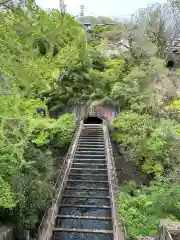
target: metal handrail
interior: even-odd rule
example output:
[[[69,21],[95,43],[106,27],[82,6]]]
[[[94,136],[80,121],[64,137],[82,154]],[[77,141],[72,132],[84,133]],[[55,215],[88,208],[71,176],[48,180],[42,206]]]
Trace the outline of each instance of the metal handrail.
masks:
[[[44,215],[40,225],[38,229],[38,239],[41,239],[41,234],[46,222],[49,210],[52,208],[53,209],[52,212],[48,226],[46,232],[45,238],[43,238],[43,240],[47,240],[49,239],[48,237],[50,225],[52,224],[52,219],[55,213],[55,208],[58,203],[60,196],[62,188],[66,180],[69,170],[71,166],[75,151],[79,138],[83,125],[83,124],[82,120],[74,135],[71,143],[67,153],[64,160],[63,164],[59,173],[58,176],[55,186],[57,186],[57,188],[55,190],[54,197],[50,208],[47,209]],[[59,185],[60,183],[60,187]]]

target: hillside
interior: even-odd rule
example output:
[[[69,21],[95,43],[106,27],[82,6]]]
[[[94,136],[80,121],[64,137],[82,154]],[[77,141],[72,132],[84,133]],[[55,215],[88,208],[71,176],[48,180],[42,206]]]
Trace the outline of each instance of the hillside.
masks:
[[[83,24],[86,23],[91,23],[92,25],[99,24],[109,23],[113,23],[116,21],[110,18],[101,16],[97,17],[89,16],[85,16],[83,17],[79,17],[78,16],[77,21]]]
[[[51,178],[53,173],[54,153],[69,147],[76,125],[76,120],[73,114],[67,114],[65,110],[68,105],[86,103],[86,106],[115,103],[120,107],[121,112],[112,124],[115,129],[113,136],[114,141],[128,163],[132,162],[147,178],[148,186],[137,184],[135,179],[120,186],[117,193],[119,218],[126,229],[128,236],[132,238],[139,236],[156,236],[157,232],[156,225],[160,219],[165,218],[180,221],[180,157],[179,153],[180,137],[180,69],[175,69],[174,73],[165,67],[167,56],[167,45],[173,36],[178,36],[180,29],[179,19],[180,7],[176,1],[167,1],[166,8],[162,5],[154,5],[137,13],[134,17],[133,22],[119,24],[116,28],[107,28],[95,27],[87,40],[87,34],[78,22],[89,22],[93,24],[114,21],[105,17],[96,18],[89,16],[76,19],[65,13],[61,13],[57,10],[45,11],[29,1],[25,10],[22,6],[11,8],[7,11],[0,11],[0,103],[0,211],[1,221],[5,224],[10,224],[20,229],[30,230],[32,237],[46,208],[51,204],[55,190],[54,182]],[[104,51],[109,43],[125,47],[128,51],[119,51],[117,55],[104,56]],[[165,24],[166,14],[165,9],[172,12],[175,28]],[[49,117],[56,111],[57,119]],[[120,42],[124,38],[128,42]]]

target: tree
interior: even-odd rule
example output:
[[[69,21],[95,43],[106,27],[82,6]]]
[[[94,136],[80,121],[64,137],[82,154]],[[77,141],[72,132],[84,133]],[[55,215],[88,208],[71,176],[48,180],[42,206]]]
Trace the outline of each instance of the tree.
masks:
[[[178,36],[179,27],[178,23],[178,7],[177,2],[173,1],[162,5],[157,4],[141,10],[132,18],[130,23],[126,24],[122,28],[116,29],[115,35],[113,31],[107,34],[111,41],[115,44],[124,46],[127,50],[118,54],[124,60],[117,62],[117,56],[110,60],[110,64],[114,60],[117,65],[108,66],[105,71],[111,77],[108,78],[110,89],[110,98],[118,102],[121,107],[121,112],[116,118],[113,124],[116,130],[113,136],[115,140],[126,157],[127,161],[133,161],[150,179],[155,181],[149,182],[149,187],[141,186],[137,187],[134,183],[130,184],[126,183],[125,190],[121,189],[119,193],[119,212],[120,220],[124,223],[129,237],[148,236],[155,236],[157,233],[156,226],[160,218],[167,218],[173,220],[179,220],[179,216],[175,213],[180,211],[177,204],[179,196],[175,195],[170,196],[173,193],[179,191],[179,177],[180,161],[178,152],[179,140],[179,99],[180,95],[179,90],[179,77],[178,73],[173,73],[165,67],[169,49],[169,44],[173,44],[173,40]],[[171,24],[174,28],[166,21],[170,19]],[[119,41],[123,39],[127,41]]]
[[[4,11],[0,12],[1,23],[0,46],[0,87],[1,85],[0,98],[1,103],[0,110],[0,144],[1,148],[0,155],[0,210],[1,220],[7,221],[19,227],[30,229],[34,228],[45,209],[52,199],[53,193],[53,188],[51,180],[53,167],[52,149],[66,146],[70,143],[75,127],[75,121],[73,115],[65,115],[57,120],[48,118],[48,109],[47,104],[49,97],[53,95],[55,89],[62,90],[64,86],[58,85],[57,78],[62,68],[63,63],[58,62],[61,58],[60,54],[64,52],[67,60],[65,47],[70,45],[82,32],[78,24],[73,18],[66,14],[63,15],[64,20],[62,24],[61,18],[62,14],[55,10],[49,12],[45,12],[37,6],[32,1],[28,1],[25,10],[21,5],[15,6],[8,11]],[[39,110],[43,110],[44,114],[42,116]],[[43,96],[48,93],[47,99]],[[56,46],[56,54],[53,53]]]
[[[67,11],[66,7],[68,6],[63,2],[65,1],[61,0],[59,1],[60,9],[61,14],[62,13],[66,13]]]

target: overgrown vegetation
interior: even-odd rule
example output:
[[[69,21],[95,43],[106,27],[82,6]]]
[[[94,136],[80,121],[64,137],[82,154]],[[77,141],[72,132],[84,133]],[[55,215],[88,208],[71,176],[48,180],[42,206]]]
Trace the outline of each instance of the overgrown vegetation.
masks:
[[[118,200],[120,204],[119,209],[119,213],[121,217],[121,220],[126,228],[127,234],[133,238],[140,236],[156,236],[158,223],[160,219],[170,219],[175,221],[179,220],[180,208],[179,209],[180,195],[180,185],[173,181],[169,179],[164,178],[158,178],[150,183],[150,186],[146,187],[145,186],[137,187],[135,182],[128,182],[120,191]]]
[[[180,6],[178,2],[171,1],[163,5],[155,5],[147,9],[141,11],[133,18],[133,22],[121,30],[121,37],[126,36],[129,42],[122,43],[129,52],[124,52],[126,62],[121,62],[119,74],[115,81],[111,86],[110,97],[120,103],[122,111],[112,124],[117,129],[114,138],[121,147],[128,161],[133,161],[148,175],[153,179],[149,186],[137,186],[134,182],[125,184],[120,190],[118,195],[119,209],[119,215],[130,237],[145,236],[155,236],[157,233],[157,223],[162,218],[167,218],[175,220],[180,220],[179,214],[180,194],[180,180],[179,176],[180,160],[178,152],[180,141],[179,130],[180,126],[179,117],[179,96],[180,98],[179,85],[180,81],[178,73],[174,73],[165,68],[165,63],[167,56],[167,48],[169,43],[172,43],[172,38],[176,38],[180,30],[177,25],[177,18],[180,12]],[[167,25],[166,19],[171,16],[173,20],[172,22],[173,28]],[[128,62],[128,69],[125,63]]]
[[[174,74],[164,67],[167,55],[167,47],[172,38],[178,36],[180,30],[178,22],[180,11],[180,7],[177,1],[170,1],[163,5],[156,5],[138,12],[128,24],[117,23],[113,28],[96,27],[90,34],[84,32],[83,28],[70,15],[56,10],[46,11],[41,9],[32,1],[27,1],[25,9],[19,6],[9,8],[0,12],[0,103],[0,211],[1,219],[24,229],[33,229],[47,206],[52,201],[53,185],[51,178],[53,167],[52,148],[60,148],[66,146],[70,143],[75,127],[75,120],[73,114],[65,114],[56,119],[49,118],[49,112],[57,111],[64,112],[67,105],[84,102],[88,105],[92,103],[115,103],[119,105],[122,111],[112,124],[117,128],[114,138],[121,146],[129,161],[134,161],[147,175],[151,175],[153,180],[149,186],[138,186],[134,183],[128,183],[120,189],[118,196],[119,206],[119,215],[127,229],[129,236],[156,235],[156,224],[159,219],[165,217],[178,220],[180,208],[179,184],[180,162],[178,151],[180,140],[180,119],[179,112],[180,108],[179,91],[180,82],[178,69]],[[165,23],[170,15],[173,20],[173,27]],[[110,54],[106,54],[107,48]]]
[[[46,12],[31,3],[27,5],[27,9],[23,10],[21,6],[12,8],[8,10],[0,12],[0,16],[1,20],[0,25],[0,69],[1,73],[0,80],[0,149],[0,209],[1,221],[13,223],[17,228],[33,229],[37,223],[47,207],[51,202],[54,190],[54,185],[51,178],[53,174],[53,163],[52,152],[53,148],[60,148],[68,146],[71,141],[75,128],[75,120],[73,114],[65,114],[61,116],[56,120],[49,117],[49,107],[57,95],[61,97],[61,92],[67,91],[63,85],[58,80],[60,75],[65,69],[63,64],[67,65],[67,52],[77,35],[81,37],[79,25],[70,16],[61,14],[57,11]],[[67,103],[61,101],[62,105]],[[58,93],[55,92],[59,89]]]
[[[44,11],[36,5],[34,1],[25,1],[25,9],[21,4],[14,6],[9,4],[0,11],[0,87],[0,144],[1,148],[0,153],[0,209],[1,221],[10,223],[21,229],[25,229],[30,230],[35,228],[40,220],[45,210],[51,202],[54,190],[54,183],[51,178],[53,174],[53,152],[54,148],[63,148],[68,146],[71,141],[75,126],[75,120],[73,114],[66,114],[62,115],[57,119],[51,119],[49,113],[56,112],[66,112],[66,106],[84,101],[91,103],[93,101],[102,97],[101,88],[106,88],[106,83],[102,81],[103,77],[101,72],[106,68],[105,58],[101,52],[100,47],[93,44],[88,44],[86,35],[84,30],[74,18],[64,12],[60,12],[57,10]]]

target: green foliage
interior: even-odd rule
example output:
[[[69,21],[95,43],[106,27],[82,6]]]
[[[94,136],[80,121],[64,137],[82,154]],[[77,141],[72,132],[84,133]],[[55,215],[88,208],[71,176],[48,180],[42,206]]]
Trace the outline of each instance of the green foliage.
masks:
[[[32,119],[30,122],[31,127],[33,130],[33,138],[32,142],[39,146],[43,145],[52,144],[55,148],[55,146],[60,147],[64,146],[70,143],[71,141],[72,135],[74,131],[75,127],[75,119],[73,115],[71,114],[63,114],[59,119],[55,120],[49,118],[45,119]]]
[[[113,27],[105,26],[95,26],[97,25],[93,26],[92,33],[90,34],[91,38],[91,44],[95,45],[95,46],[101,43],[102,41],[103,40],[104,40],[106,35],[110,32],[111,32],[111,31]]]
[[[142,186],[138,188],[134,182],[130,182],[124,187],[119,190],[118,200],[119,208],[119,212],[120,218],[126,228],[128,235],[132,237],[143,236],[157,236],[157,226],[159,219],[168,218],[174,220],[180,220],[180,209],[179,205],[180,201],[180,186],[175,183],[165,179],[158,179],[152,182],[149,187]]]
[[[13,189],[16,193],[17,203],[16,207],[11,211],[12,219],[15,224],[26,229],[31,229],[38,221],[39,213],[47,207],[50,202],[52,198],[53,188],[52,184],[48,181],[48,177],[52,174],[52,162],[53,162],[50,151],[46,150],[43,151],[37,148],[31,143],[29,143],[24,150],[24,157],[27,163],[22,167],[21,171],[17,175],[13,177]]]
[[[111,87],[111,98],[119,102],[121,106],[122,111],[116,118],[113,124],[116,128],[114,138],[118,144],[120,144],[126,155],[130,161],[134,161],[140,167],[143,172],[152,177],[158,176],[165,176],[164,180],[157,179],[157,181],[151,183],[149,187],[143,187],[137,188],[134,183],[129,186],[128,184],[118,192],[119,210],[119,216],[126,228],[129,236],[133,237],[142,236],[155,236],[157,233],[157,223],[161,218],[178,219],[180,197],[179,192],[179,171],[180,167],[179,148],[179,106],[179,95],[177,87],[179,83],[178,77],[172,79],[170,73],[164,68],[162,59],[157,58],[158,54],[150,52],[146,40],[139,48],[139,41],[136,39],[133,43],[132,49],[130,49],[129,68],[125,66],[119,78],[116,77]],[[173,176],[174,182],[173,183],[165,178],[169,175]]]
[[[83,30],[75,20],[70,16],[66,14],[61,14],[58,10],[53,10],[48,12],[44,11],[35,5],[29,2],[25,11],[20,7],[15,7],[6,12],[2,11],[0,13],[1,20],[0,25],[1,30],[0,37],[0,100],[1,104],[0,109],[0,197],[0,214],[2,219],[11,221],[14,224],[27,229],[33,228],[39,220],[39,213],[41,215],[52,199],[53,186],[50,180],[53,172],[53,162],[51,148],[68,146],[71,140],[75,127],[75,120],[73,115],[69,114],[62,115],[57,120],[49,118],[48,113],[49,107],[55,103],[54,98],[58,102],[64,104],[59,98],[66,95],[65,104],[72,95],[74,90],[76,95],[80,86],[82,89],[84,76],[91,62],[87,56],[85,37]],[[58,80],[60,75],[68,72],[68,80],[62,83]],[[82,71],[84,75],[77,82],[78,76]],[[74,85],[70,82],[73,78]]]
[[[56,121],[54,126],[52,127],[54,128],[52,133],[53,137],[52,140],[53,146],[60,147],[64,146],[68,146],[70,143],[72,139],[73,134],[75,129],[76,124],[74,116],[70,114],[65,114]]]
[[[156,181],[151,183],[150,186],[137,188],[134,183],[128,184],[122,189],[118,193],[120,219],[126,226],[128,233],[131,237],[144,236],[154,236],[157,234],[156,227],[160,218],[179,219],[180,185],[180,180],[179,176],[180,170],[180,162],[179,153],[180,137],[179,88],[180,80],[178,70],[174,74],[165,68],[165,62],[167,58],[167,46],[172,40],[172,36],[177,37],[179,33],[178,15],[179,7],[176,1],[168,1],[168,3],[163,5],[159,4],[150,6],[146,9],[139,10],[132,18],[132,22],[118,26],[104,34],[103,38],[107,37],[110,51],[116,50],[116,57],[106,61],[106,67],[102,75],[105,83],[106,88],[101,87],[99,93],[99,97],[107,97],[114,101],[118,102],[121,108],[121,112],[116,118],[112,125],[116,128],[114,138],[121,147],[128,161],[134,161],[140,168],[145,173],[151,177],[158,177]],[[173,25],[172,29],[166,24],[166,20],[170,15],[173,20]],[[102,31],[97,36],[102,40]],[[167,179],[170,175],[174,181]],[[163,176],[163,180],[159,178]]]
[[[160,79],[160,74],[166,74],[166,70],[163,67],[163,61],[159,59],[155,58],[150,58],[148,63],[144,62],[139,65],[132,66],[132,67],[127,75],[123,75],[123,78],[118,79],[112,86],[111,97],[116,100],[119,99],[121,100],[121,106],[123,102],[123,107],[127,106],[133,110],[140,112],[148,111],[150,108],[155,110],[157,106],[164,103],[157,103],[157,98],[163,98],[160,96],[164,94],[162,89],[162,93],[157,92],[155,88],[156,86],[155,82],[156,78]]]
[[[67,103],[73,102],[75,98],[79,102],[83,99],[93,101],[99,99],[106,99],[110,91],[110,87],[108,77],[104,80],[101,71],[105,71],[106,65],[103,55],[100,52],[98,48],[88,46],[83,28],[72,17],[67,14],[63,14],[56,10],[49,11],[45,11],[27,1],[26,6],[26,10],[20,7],[15,7],[6,12],[2,11],[0,13],[1,20],[0,25],[1,30],[0,37],[0,69],[1,73],[0,78],[0,99],[1,103],[0,110],[0,193],[0,211],[4,220],[8,219],[16,225],[29,229],[34,227],[38,220],[39,215],[47,206],[52,197],[53,188],[50,180],[53,164],[51,148],[60,148],[66,146],[71,142],[75,127],[75,121],[74,116],[70,114],[65,114],[56,120],[50,119],[47,112],[57,109],[61,110],[66,107]],[[37,110],[43,110],[43,114],[38,112]],[[105,93],[102,92],[107,88]]]
[[[114,23],[116,22],[112,19],[107,17],[101,16],[97,17],[89,16],[84,16],[82,17],[78,17],[77,19],[80,23],[84,24],[82,23],[91,23],[92,25],[99,24],[110,23]]]
[[[1,186],[0,195],[0,207],[9,208],[15,207],[16,203],[14,194],[12,192],[10,184],[6,183],[2,177],[0,177],[0,188]]]
[[[141,166],[142,170],[148,174],[163,175],[163,167],[171,169],[176,165],[179,165],[180,161],[178,154],[179,134],[179,125],[177,122],[170,120],[161,120],[155,119],[149,115],[140,115],[134,112],[130,111],[125,111],[118,115],[113,125],[118,129],[114,136],[115,140],[123,146],[129,153],[129,157],[130,155],[132,160],[133,158],[139,166]]]
[[[15,93],[18,91],[18,95],[31,98],[37,97],[41,94],[47,92],[57,89],[57,80],[60,75],[67,72],[71,75],[72,69],[83,67],[84,63],[85,47],[85,36],[83,30],[73,18],[66,14],[62,14],[56,10],[46,12],[37,7],[29,7],[26,12],[20,8],[15,9],[7,13],[1,12],[1,21],[0,25],[1,29],[0,40],[1,44],[0,51],[2,53],[0,57],[0,70],[8,79],[9,85],[13,87],[10,92]],[[71,80],[72,76],[67,77]],[[56,48],[56,55],[54,52]]]
[[[178,152],[180,143],[179,138],[180,133],[179,116],[179,92],[178,88],[179,82],[178,74],[174,76],[164,67],[165,51],[168,37],[162,11],[155,7],[141,12],[128,24],[119,24],[111,28],[95,27],[89,36],[74,18],[65,13],[61,13],[57,10],[44,11],[30,1],[26,1],[26,9],[21,8],[21,5],[0,13],[0,103],[0,214],[4,220],[10,219],[14,224],[27,229],[33,228],[37,222],[39,216],[50,202],[52,198],[53,186],[50,180],[53,172],[52,149],[67,146],[71,141],[75,126],[75,120],[72,114],[61,115],[57,120],[49,118],[48,112],[64,110],[68,104],[85,101],[89,104],[118,102],[123,111],[118,115],[113,124],[117,129],[114,138],[128,153],[130,160],[135,161],[140,168],[146,173],[158,177],[166,173],[171,174],[176,169],[180,169],[180,161]],[[120,214],[131,236],[155,234],[155,225],[160,217],[178,218],[179,210],[179,193],[178,178],[172,183],[159,180],[149,186],[138,189],[134,183],[126,186],[126,191],[119,194],[119,206]],[[107,18],[101,18],[86,17],[79,20],[95,23],[115,22]],[[107,57],[104,51],[108,49],[117,51],[116,57]],[[128,43],[121,42],[124,38]],[[122,51],[122,45],[127,50]],[[43,110],[40,114],[38,110]]]
[[[144,150],[145,142],[147,137],[152,131],[154,126],[152,118],[150,115],[140,115],[131,111],[126,111],[128,112],[124,112],[120,113],[113,124],[118,130],[115,135],[115,140],[119,143],[120,143],[125,147],[129,147],[129,149],[134,149],[135,151],[135,155],[137,159],[140,157]]]
[[[179,100],[175,100],[168,105],[167,107],[170,108],[174,110],[179,110],[180,108],[180,100],[178,99]]]
[[[17,98],[12,96],[1,97],[0,128],[0,145],[1,149],[0,154],[0,187],[1,191],[0,206],[2,209],[7,208],[7,209],[11,208],[14,223],[21,227],[27,228],[27,229],[31,228],[37,223],[40,212],[46,208],[48,203],[52,197],[53,188],[51,184],[48,180],[52,173],[52,167],[53,163],[50,151],[45,150],[44,148],[48,149],[48,147],[59,147],[66,146],[70,143],[75,127],[75,120],[73,115],[69,114],[62,115],[59,119],[55,120],[47,117],[43,117],[37,113],[37,109],[47,109],[45,103],[38,100],[21,98]]]

